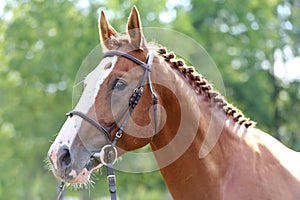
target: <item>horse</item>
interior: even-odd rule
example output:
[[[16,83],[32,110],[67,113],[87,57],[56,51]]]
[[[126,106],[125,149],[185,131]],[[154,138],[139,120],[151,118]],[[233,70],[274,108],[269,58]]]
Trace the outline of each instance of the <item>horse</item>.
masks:
[[[103,10],[99,14],[99,32],[101,44],[104,50],[104,57],[96,68],[85,77],[83,94],[74,110],[67,114],[67,119],[49,150],[48,155],[54,175],[64,182],[75,184],[85,184],[89,182],[91,173],[97,169],[107,165],[109,173],[108,177],[111,193],[115,193],[113,166],[117,158],[129,151],[136,150],[149,144],[159,167],[162,176],[173,199],[234,200],[246,199],[275,200],[285,200],[300,199],[300,157],[299,153],[287,148],[276,139],[256,127],[254,122],[244,116],[242,112],[227,102],[223,96],[215,90],[209,82],[191,66],[187,65],[184,60],[177,58],[175,54],[158,45],[152,45],[147,43],[144,37],[139,13],[135,5],[131,11],[127,24],[127,31],[125,35],[120,35],[109,23]]]

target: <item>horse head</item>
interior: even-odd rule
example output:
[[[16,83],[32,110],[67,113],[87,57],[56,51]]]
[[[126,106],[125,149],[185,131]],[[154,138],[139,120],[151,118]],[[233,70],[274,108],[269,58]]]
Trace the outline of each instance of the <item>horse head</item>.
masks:
[[[54,175],[65,182],[84,184],[88,182],[91,172],[96,169],[106,164],[105,155],[109,151],[116,154],[114,159],[124,153],[141,147],[149,143],[155,134],[158,119],[157,112],[153,108],[153,98],[157,99],[149,82],[150,78],[151,64],[154,58],[154,53],[146,46],[146,42],[143,35],[139,13],[134,6],[127,22],[127,35],[120,35],[108,22],[102,10],[99,17],[99,31],[101,43],[104,50],[104,57],[96,68],[85,77],[84,84],[84,89],[79,101],[72,112],[69,113],[67,119],[49,150],[48,157],[51,162]],[[115,151],[111,151],[105,148],[112,145],[114,140],[119,140],[114,145]],[[117,138],[121,135],[121,139]],[[93,158],[93,162],[89,161]]]

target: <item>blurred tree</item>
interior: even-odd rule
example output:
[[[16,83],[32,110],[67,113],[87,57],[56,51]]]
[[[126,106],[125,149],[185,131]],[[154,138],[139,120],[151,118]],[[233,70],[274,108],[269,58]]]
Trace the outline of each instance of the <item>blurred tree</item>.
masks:
[[[288,61],[298,56],[300,52],[299,33],[300,2],[296,0],[294,1],[285,0],[279,1],[229,1],[219,0],[213,1],[205,0],[201,1],[191,0],[191,5],[186,12],[183,7],[174,7],[178,14],[176,20],[172,23],[174,29],[182,31],[199,41],[209,53],[219,68],[226,86],[227,98],[234,102],[248,115],[253,119],[258,122],[258,127],[268,132],[279,139],[285,138],[283,142],[294,149],[300,150],[298,145],[294,145],[300,142],[297,138],[299,138],[299,128],[290,125],[299,123],[298,110],[287,109],[287,105],[297,108],[300,104],[299,99],[299,95],[293,95],[294,104],[284,104],[280,94],[299,94],[299,87],[290,87],[299,83],[300,77],[296,80],[290,80],[284,83],[275,73],[275,69],[278,59],[278,54],[282,55],[284,64]]]
[[[64,119],[64,112],[71,108],[71,91],[73,78],[76,72],[76,67],[80,65],[82,59],[98,41],[97,34],[97,26],[90,26],[97,23],[95,17],[88,17],[89,20],[77,10],[74,4],[68,1],[11,1],[6,3],[6,13],[1,20],[1,38],[3,38],[1,59],[1,111],[2,115],[1,128],[12,132],[8,141],[3,139],[1,133],[1,152],[10,152],[1,158],[1,172],[6,174],[1,181],[1,186],[3,190],[0,194],[0,199],[54,199],[56,183],[54,179],[48,176],[44,161],[50,140],[58,130]],[[88,27],[95,27],[94,30]]]

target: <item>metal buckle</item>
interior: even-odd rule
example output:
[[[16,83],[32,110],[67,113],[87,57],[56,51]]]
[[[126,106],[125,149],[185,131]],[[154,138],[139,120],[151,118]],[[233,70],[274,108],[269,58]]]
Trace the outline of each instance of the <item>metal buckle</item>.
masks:
[[[120,139],[122,137],[122,133],[121,133],[118,131],[115,136],[116,137]]]
[[[107,181],[110,182],[110,180],[108,179],[113,178],[115,181],[116,177],[113,173],[113,175],[107,175]]]

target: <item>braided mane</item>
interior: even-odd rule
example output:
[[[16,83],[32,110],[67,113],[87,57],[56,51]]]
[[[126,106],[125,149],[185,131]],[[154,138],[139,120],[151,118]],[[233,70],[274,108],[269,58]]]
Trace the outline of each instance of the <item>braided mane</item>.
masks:
[[[161,48],[157,51],[171,67],[176,70],[186,78],[190,80],[191,84],[195,90],[198,94],[205,95],[213,103],[224,111],[226,115],[232,117],[235,122],[246,127],[255,126],[255,122],[252,121],[244,116],[242,112],[238,109],[232,105],[228,103],[220,93],[213,89],[212,85],[204,78],[198,73],[196,71],[193,66],[187,66],[182,59],[177,59],[174,53],[172,52],[169,53],[165,48]]]

